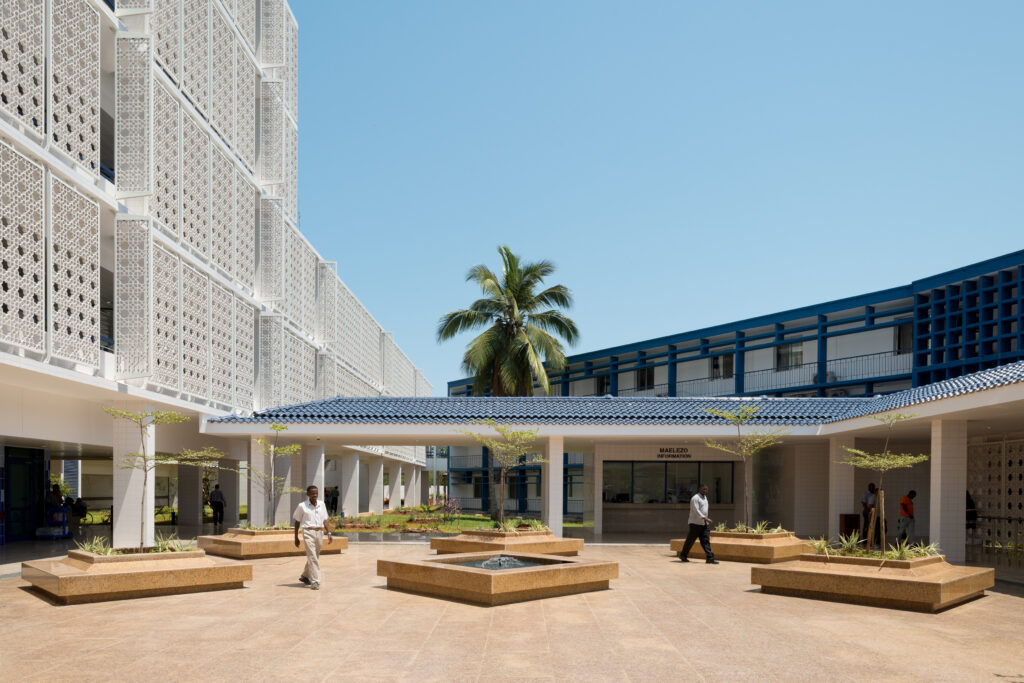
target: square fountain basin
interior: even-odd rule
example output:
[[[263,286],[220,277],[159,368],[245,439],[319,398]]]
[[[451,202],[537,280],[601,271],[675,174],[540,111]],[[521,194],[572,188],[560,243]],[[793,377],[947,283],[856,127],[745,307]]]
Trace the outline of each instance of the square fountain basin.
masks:
[[[570,557],[511,552],[494,551],[443,555],[420,560],[378,560],[376,575],[386,577],[388,588],[491,606],[523,601],[608,589],[610,580],[618,577],[618,563]],[[469,566],[464,564],[483,561],[500,556],[514,557],[522,561],[537,564],[529,567],[493,570]]]

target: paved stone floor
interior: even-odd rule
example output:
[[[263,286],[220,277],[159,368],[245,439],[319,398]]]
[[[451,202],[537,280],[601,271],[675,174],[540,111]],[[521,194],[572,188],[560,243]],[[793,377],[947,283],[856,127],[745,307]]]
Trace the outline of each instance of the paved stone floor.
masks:
[[[667,680],[933,680],[1024,681],[1024,589],[1003,583],[982,599],[933,615],[766,595],[749,584],[749,564],[681,564],[662,546],[591,545],[583,555],[620,561],[620,576],[608,591],[488,608],[387,590],[375,573],[377,558],[428,556],[427,545],[361,543],[340,555],[324,557],[325,582],[321,591],[311,591],[296,581],[305,558],[257,560],[252,584],[241,590],[56,607],[36,595],[17,577],[0,578],[0,680],[287,680],[488,681],[505,679],[654,681]]]

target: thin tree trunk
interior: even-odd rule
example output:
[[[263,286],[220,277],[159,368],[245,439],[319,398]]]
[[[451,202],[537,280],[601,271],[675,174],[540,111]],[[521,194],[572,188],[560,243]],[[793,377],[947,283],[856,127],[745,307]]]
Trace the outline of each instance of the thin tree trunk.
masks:
[[[500,472],[499,507],[499,524],[504,523],[504,504],[505,482],[505,470],[503,467]]]
[[[880,550],[885,551],[886,547],[886,532],[884,498],[884,491],[879,488],[877,498],[877,508],[879,511],[880,537]]]
[[[877,503],[876,507],[871,510],[869,518],[868,534],[866,544],[866,548],[869,553],[871,551],[877,513]]]

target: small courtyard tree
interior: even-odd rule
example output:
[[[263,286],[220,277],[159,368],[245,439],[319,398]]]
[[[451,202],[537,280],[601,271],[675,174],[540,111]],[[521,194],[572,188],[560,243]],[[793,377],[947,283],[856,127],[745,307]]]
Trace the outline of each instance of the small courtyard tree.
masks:
[[[881,546],[884,551],[886,535],[883,480],[886,472],[896,469],[906,469],[929,459],[929,455],[891,452],[889,446],[893,430],[896,424],[912,418],[913,414],[890,413],[871,417],[887,426],[887,430],[882,452],[870,452],[854,448],[844,447],[849,454],[848,459],[836,462],[853,466],[854,468],[869,470],[878,473],[876,508],[880,528]],[[869,521],[869,526],[866,543],[869,550],[874,534],[876,515],[873,511]]]
[[[175,454],[149,452],[147,445],[150,430],[152,426],[178,424],[190,420],[188,416],[172,411],[142,411],[134,412],[114,408],[104,407],[104,411],[113,418],[129,421],[138,427],[141,447],[141,452],[124,453],[115,465],[120,468],[141,471],[143,475],[143,492],[148,488],[150,475],[159,464],[173,464],[195,466],[206,470],[219,467],[219,460],[225,456],[215,447],[206,447],[199,450],[185,449]],[[140,525],[139,550],[143,549],[146,541],[145,534],[147,515],[147,505],[146,496],[142,494],[140,505]]]
[[[256,440],[262,449],[267,463],[268,471],[264,471],[250,466],[247,474],[250,480],[259,491],[266,497],[268,522],[273,525],[277,502],[282,494],[289,493],[303,492],[301,488],[289,485],[286,477],[277,474],[276,459],[285,457],[289,458],[301,452],[301,444],[296,443],[280,445],[279,441],[281,433],[288,430],[287,425],[273,424],[269,426],[275,433],[272,442],[261,437]]]
[[[703,409],[710,415],[725,420],[737,428],[737,438],[735,443],[726,444],[715,440],[705,440],[705,446],[739,457],[743,467],[744,489],[741,504],[741,521],[749,527],[752,521],[747,506],[747,496],[752,493],[752,483],[747,466],[754,458],[765,450],[781,443],[788,430],[781,428],[757,431],[743,431],[744,426],[754,420],[760,406],[747,405],[731,410],[724,410],[712,408]]]
[[[493,420],[487,419],[478,422],[490,427],[497,432],[497,438],[473,432],[460,430],[488,449],[499,472],[498,501],[498,509],[497,514],[499,522],[504,522],[504,496],[508,471],[518,466],[538,464],[546,461],[541,455],[533,450],[538,430],[515,430],[511,426],[499,424]]]

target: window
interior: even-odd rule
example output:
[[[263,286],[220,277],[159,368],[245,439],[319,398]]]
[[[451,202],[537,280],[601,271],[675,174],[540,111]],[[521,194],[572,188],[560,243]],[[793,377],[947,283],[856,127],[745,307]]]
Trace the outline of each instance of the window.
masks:
[[[613,503],[632,503],[631,497],[632,483],[632,462],[605,462],[603,468],[603,501]]]
[[[687,503],[697,491],[700,479],[699,474],[699,463],[693,462],[683,463],[666,463],[666,502],[673,503]]]
[[[603,375],[595,377],[595,395],[599,396],[603,396],[610,393],[610,375]]]
[[[913,322],[906,322],[898,325],[896,329],[896,354],[902,354],[912,353],[913,349]]]
[[[802,342],[796,342],[794,343],[784,344],[776,347],[775,366],[775,371],[780,371],[790,369],[803,364],[803,346]]]
[[[735,467],[732,461],[717,462],[605,461],[603,465],[604,484],[603,501],[607,503],[632,503],[637,504],[660,503],[688,504],[701,482],[709,487],[708,498],[712,504],[733,504],[733,486]]]
[[[633,462],[633,503],[660,503],[665,502],[665,462]]]
[[[713,379],[725,379],[732,378],[734,374],[734,358],[732,354],[714,356],[710,359],[711,367],[710,377]]]
[[[652,367],[636,369],[636,388],[638,391],[654,389],[654,368]]]

